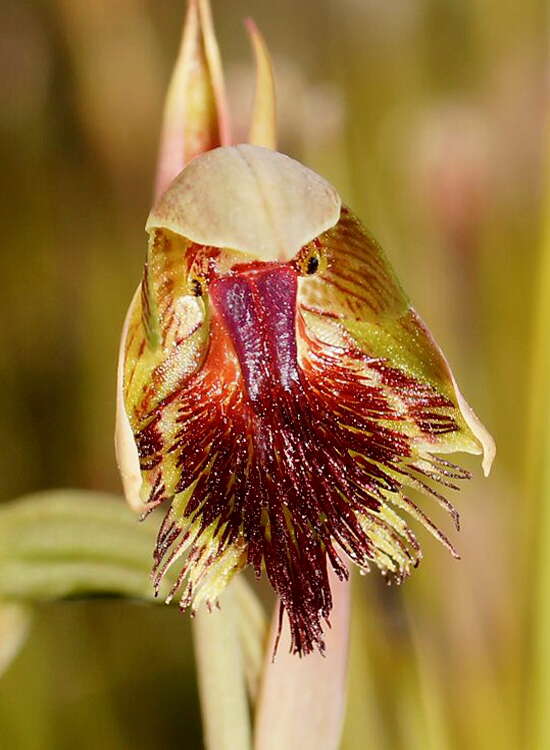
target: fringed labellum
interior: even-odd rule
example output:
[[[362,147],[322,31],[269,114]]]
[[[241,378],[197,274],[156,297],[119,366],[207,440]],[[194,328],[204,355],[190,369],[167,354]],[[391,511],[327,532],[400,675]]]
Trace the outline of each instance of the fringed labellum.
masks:
[[[145,515],[161,505],[167,507],[154,554],[154,583],[156,588],[170,567],[179,568],[171,596],[179,596],[182,607],[212,606],[231,577],[247,565],[270,580],[290,621],[293,651],[303,654],[323,647],[323,625],[332,611],[328,567],[344,578],[349,560],[365,571],[373,564],[389,577],[401,581],[421,559],[420,547],[405,515],[419,521],[455,555],[452,545],[411,495],[415,494],[440,504],[458,524],[458,515],[441,490],[454,488],[468,474],[440,455],[458,451],[484,455],[484,468],[488,472],[494,452],[493,442],[459,393],[442,353],[409,303],[379,246],[325,180],[293,159],[258,145],[245,144],[210,149],[187,164],[157,202],[147,222],[149,242],[143,280],[129,310],[122,341],[119,374],[118,454],[127,497]]]

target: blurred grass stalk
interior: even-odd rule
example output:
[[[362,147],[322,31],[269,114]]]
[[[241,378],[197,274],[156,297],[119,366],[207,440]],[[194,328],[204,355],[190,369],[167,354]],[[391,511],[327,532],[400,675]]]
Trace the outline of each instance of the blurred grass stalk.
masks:
[[[542,221],[542,240],[538,274],[534,275],[538,282],[533,345],[533,376],[531,392],[531,427],[528,475],[528,481],[535,521],[533,536],[534,561],[531,568],[535,584],[531,611],[532,630],[530,634],[531,655],[531,693],[527,711],[527,746],[535,750],[550,747],[550,431],[550,243],[550,130],[547,119],[545,134],[546,144],[546,168],[541,217]]]
[[[17,654],[25,641],[29,630],[31,619],[30,613],[26,607],[15,603],[8,603],[2,602],[0,605],[0,676],[5,671]]]

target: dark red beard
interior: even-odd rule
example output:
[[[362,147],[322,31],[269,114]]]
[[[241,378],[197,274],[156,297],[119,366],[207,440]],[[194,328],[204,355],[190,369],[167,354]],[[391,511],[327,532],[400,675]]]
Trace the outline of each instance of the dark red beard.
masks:
[[[462,478],[467,475],[433,456],[431,469],[420,468],[409,438],[398,429],[403,419],[413,420],[427,436],[457,430],[454,420],[439,410],[454,405],[430,388],[352,348],[346,351],[324,345],[309,336],[296,308],[297,274],[290,266],[263,265],[215,280],[209,288],[214,309],[209,352],[202,368],[168,399],[173,404],[176,399],[181,427],[173,444],[164,446],[156,428],[164,405],[159,405],[146,429],[137,435],[143,470],[152,469],[166,452],[176,452],[181,473],[175,493],[181,492],[197,481],[183,515],[189,522],[200,518],[201,530],[211,527],[223,545],[244,542],[248,560],[259,577],[264,569],[288,614],[294,651],[304,655],[316,647],[323,651],[322,620],[328,620],[332,604],[327,569],[327,559],[341,579],[348,575],[341,553],[364,568],[374,556],[373,542],[360,523],[361,514],[386,533],[413,565],[421,558],[413,532],[400,533],[378,514],[382,506],[398,495],[417,517],[423,513],[404,495],[400,477],[411,478],[455,514],[449,503],[424,481],[429,478],[451,486],[446,478]],[[155,556],[156,584],[186,537],[179,523],[168,514],[160,529]],[[395,412],[388,398],[389,388],[411,407],[406,417]],[[150,508],[168,499],[159,479],[150,498]],[[307,344],[305,356],[298,357],[297,334]],[[444,535],[434,532],[450,547]]]

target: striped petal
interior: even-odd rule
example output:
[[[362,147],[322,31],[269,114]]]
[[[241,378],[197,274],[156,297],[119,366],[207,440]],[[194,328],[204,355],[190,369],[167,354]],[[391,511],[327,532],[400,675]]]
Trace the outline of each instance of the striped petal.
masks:
[[[442,453],[461,451],[483,455],[484,472],[488,475],[495,453],[494,442],[460,392],[447,362],[428,329],[410,304],[382,249],[351,212],[345,206],[337,224],[303,248],[299,262],[305,263],[307,258],[319,256],[323,265],[318,275],[303,280],[301,290],[302,308],[312,327],[326,337],[343,327],[357,347],[371,358],[380,359],[385,363],[384,384],[394,390],[394,397],[400,400],[402,414],[409,417],[420,426],[418,438],[426,450]],[[414,391],[416,382],[430,389],[446,402],[429,415],[424,411],[424,423],[419,422],[414,410],[419,408]]]

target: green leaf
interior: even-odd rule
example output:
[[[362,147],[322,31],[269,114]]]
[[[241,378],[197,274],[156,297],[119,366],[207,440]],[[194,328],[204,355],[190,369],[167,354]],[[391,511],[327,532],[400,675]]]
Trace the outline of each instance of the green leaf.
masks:
[[[121,497],[97,492],[68,489],[37,493],[0,506],[0,600],[16,602],[35,602],[77,597],[117,596],[154,601],[150,575],[157,523],[141,523]],[[267,629],[265,614],[255,594],[244,578],[239,577],[234,587],[238,610],[238,627],[251,695],[255,695],[262,661]],[[163,602],[172,582],[169,574],[161,587],[157,602]]]
[[[0,650],[0,669],[8,665],[23,641],[27,632],[26,609],[18,603],[104,595],[113,595],[152,601],[153,597],[150,573],[157,523],[141,523],[121,498],[102,493],[74,490],[53,490],[19,499],[0,507],[0,633],[6,641],[4,651]],[[243,577],[239,577],[220,599],[221,611],[210,614],[204,607],[196,615],[194,627],[200,684],[208,748],[249,750],[250,745],[250,721],[247,704],[245,680],[248,681],[249,693],[254,699],[260,678],[267,627],[262,608]],[[162,584],[158,601],[164,601],[172,582],[168,576]]]
[[[61,598],[112,595],[151,600],[153,596],[150,575],[152,552],[156,532],[155,524],[141,524],[121,498],[97,492],[73,490],[56,490],[35,494],[9,503],[0,508],[0,599],[26,601],[47,601]]]

